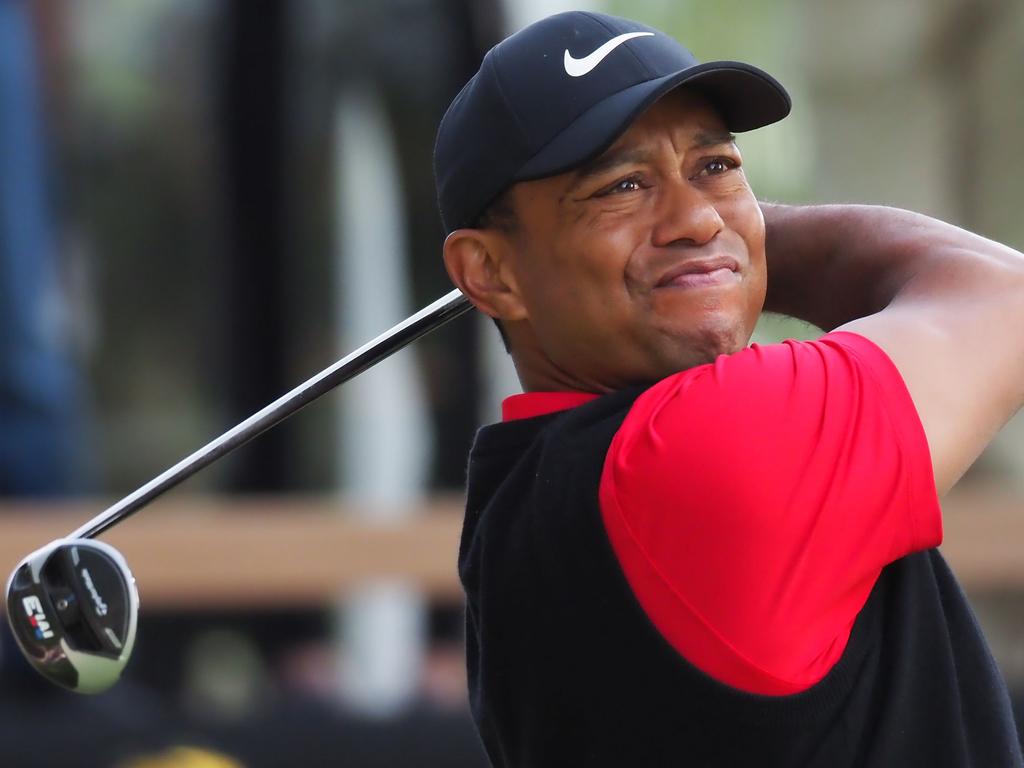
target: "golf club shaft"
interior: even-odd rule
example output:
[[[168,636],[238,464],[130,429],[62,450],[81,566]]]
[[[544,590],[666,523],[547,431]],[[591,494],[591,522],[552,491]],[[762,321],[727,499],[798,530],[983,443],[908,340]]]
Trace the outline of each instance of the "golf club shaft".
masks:
[[[358,375],[413,341],[468,311],[472,306],[457,288],[411,316],[290,391],[116,503],[68,535],[68,538],[92,538],[112,527],[193,474],[277,424],[329,391]]]

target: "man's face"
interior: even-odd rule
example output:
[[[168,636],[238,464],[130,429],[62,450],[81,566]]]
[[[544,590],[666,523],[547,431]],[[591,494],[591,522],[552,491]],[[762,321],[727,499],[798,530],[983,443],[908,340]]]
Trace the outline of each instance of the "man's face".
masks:
[[[765,300],[766,282],[764,220],[740,165],[741,157],[721,118],[700,95],[683,89],[669,94],[644,113],[608,151],[583,167],[557,176],[517,184],[510,190],[519,225],[508,237],[507,267],[515,278],[525,317],[506,324],[523,378],[546,387],[607,391],[635,383],[648,383],[746,346]]]

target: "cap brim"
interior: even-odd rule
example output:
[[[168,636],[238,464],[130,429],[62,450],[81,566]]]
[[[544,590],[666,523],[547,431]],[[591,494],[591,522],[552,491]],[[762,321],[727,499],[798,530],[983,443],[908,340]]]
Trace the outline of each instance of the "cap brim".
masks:
[[[524,181],[553,175],[570,170],[596,156],[612,145],[644,110],[670,91],[684,85],[699,89],[722,115],[728,130],[738,132],[756,129],[783,119],[791,110],[791,101],[784,87],[764,71],[740,62],[718,61],[700,64],[675,73],[629,87],[603,100],[586,111],[521,167],[515,176],[515,181]]]

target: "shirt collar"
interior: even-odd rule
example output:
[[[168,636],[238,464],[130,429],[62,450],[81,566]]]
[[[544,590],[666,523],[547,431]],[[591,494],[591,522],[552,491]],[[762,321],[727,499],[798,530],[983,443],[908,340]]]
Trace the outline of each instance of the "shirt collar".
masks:
[[[505,398],[502,404],[502,415],[503,421],[509,421],[534,417],[548,414],[578,406],[597,398],[598,394],[578,392],[552,391],[554,392],[532,392],[514,395]]]

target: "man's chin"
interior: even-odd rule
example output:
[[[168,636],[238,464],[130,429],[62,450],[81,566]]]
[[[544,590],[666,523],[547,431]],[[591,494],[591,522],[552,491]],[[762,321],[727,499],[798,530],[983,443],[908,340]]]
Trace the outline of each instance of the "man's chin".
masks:
[[[677,338],[673,344],[671,356],[677,371],[712,362],[721,355],[735,353],[746,347],[752,335],[753,329],[747,329],[743,323],[726,323],[703,327],[700,333],[695,334],[691,332]]]

